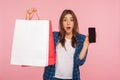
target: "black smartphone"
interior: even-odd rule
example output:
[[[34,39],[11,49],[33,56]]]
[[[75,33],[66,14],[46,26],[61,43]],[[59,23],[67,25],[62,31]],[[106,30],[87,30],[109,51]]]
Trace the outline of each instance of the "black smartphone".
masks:
[[[88,28],[89,38],[89,42],[91,43],[95,43],[96,41],[96,28],[94,27],[90,27]]]

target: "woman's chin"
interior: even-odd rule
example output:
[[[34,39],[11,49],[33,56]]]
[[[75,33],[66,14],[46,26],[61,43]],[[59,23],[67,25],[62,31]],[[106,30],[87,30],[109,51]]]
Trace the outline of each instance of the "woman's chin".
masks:
[[[72,33],[72,31],[66,31],[66,35],[67,33],[68,35]]]

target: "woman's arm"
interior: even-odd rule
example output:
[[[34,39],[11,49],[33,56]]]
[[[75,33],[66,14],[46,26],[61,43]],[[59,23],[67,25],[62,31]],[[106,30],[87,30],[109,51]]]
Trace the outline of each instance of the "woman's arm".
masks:
[[[89,40],[87,35],[83,44],[83,47],[80,53],[79,58],[81,60],[86,56],[88,47],[89,45]]]

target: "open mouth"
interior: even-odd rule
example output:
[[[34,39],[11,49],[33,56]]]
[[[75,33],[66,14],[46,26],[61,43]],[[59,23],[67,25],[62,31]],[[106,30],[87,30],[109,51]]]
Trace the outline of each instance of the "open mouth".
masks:
[[[66,27],[67,29],[71,29],[71,27]]]

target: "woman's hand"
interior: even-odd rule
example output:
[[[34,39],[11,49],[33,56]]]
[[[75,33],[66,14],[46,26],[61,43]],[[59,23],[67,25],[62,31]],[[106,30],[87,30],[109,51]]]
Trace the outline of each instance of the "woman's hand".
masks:
[[[87,34],[84,42],[83,45],[83,47],[89,48],[88,47],[90,43],[89,42],[89,38]]]
[[[31,20],[35,12],[37,12],[37,9],[35,8],[30,8],[32,9],[28,9],[26,12],[26,18],[27,20]]]

